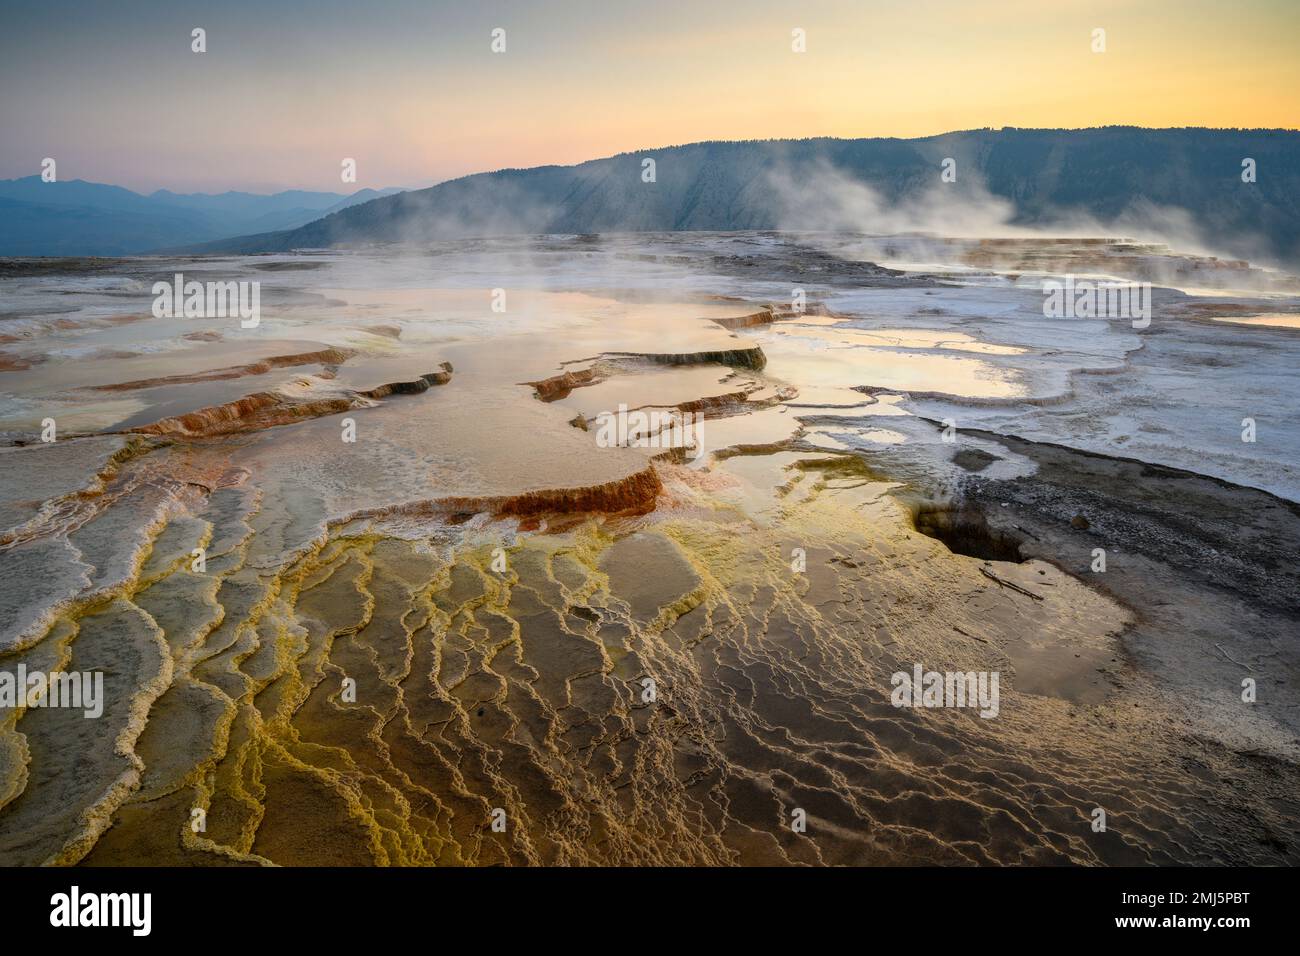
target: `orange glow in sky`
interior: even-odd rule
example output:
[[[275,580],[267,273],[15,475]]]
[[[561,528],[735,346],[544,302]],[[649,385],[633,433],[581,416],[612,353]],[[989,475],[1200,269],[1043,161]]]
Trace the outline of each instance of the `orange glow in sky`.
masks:
[[[1232,4],[1194,0],[991,0],[828,0],[798,4],[775,2],[458,3],[419,2],[254,4],[235,0],[219,7],[175,1],[129,16],[114,5],[86,4],[85,17],[54,33],[54,18],[13,15],[0,64],[0,178],[33,174],[44,156],[59,156],[61,175],[149,189],[338,189],[341,158],[357,159],[358,187],[419,186],[486,169],[581,161],[625,151],[701,140],[825,136],[916,136],[985,126],[1076,127],[1100,125],[1298,127],[1300,114],[1300,4],[1292,0],[1247,0]],[[190,52],[190,28],[206,23],[208,52]],[[491,30],[506,29],[506,52],[490,51]],[[806,31],[806,53],[791,49],[794,29]],[[1105,52],[1092,51],[1095,29],[1105,30]]]

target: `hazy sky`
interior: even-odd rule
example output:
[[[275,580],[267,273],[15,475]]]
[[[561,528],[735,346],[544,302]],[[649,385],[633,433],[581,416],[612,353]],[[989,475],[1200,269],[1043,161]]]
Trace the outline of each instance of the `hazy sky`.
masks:
[[[140,191],[308,188],[347,191],[365,186],[423,185],[482,169],[580,161],[629,150],[701,140],[819,136],[914,136],[984,126],[1300,126],[1300,0],[785,0],[351,0],[140,0],[0,1],[0,179],[39,173],[42,157],[55,157],[60,178],[117,183]],[[343,157],[358,161],[357,186],[339,181]],[[207,31],[207,53],[191,53],[191,29]],[[491,53],[491,30],[506,29],[506,53]],[[807,53],[791,52],[791,30],[806,30]],[[1092,30],[1106,30],[1106,53],[1091,52]]]

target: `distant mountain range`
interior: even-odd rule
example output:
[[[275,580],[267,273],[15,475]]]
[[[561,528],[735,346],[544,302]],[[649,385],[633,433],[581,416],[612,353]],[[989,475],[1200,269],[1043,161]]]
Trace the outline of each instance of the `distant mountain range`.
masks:
[[[511,169],[472,175],[417,191],[363,190],[352,195],[291,191],[261,197],[243,193],[181,195],[160,191],[146,197],[121,188],[81,182],[45,184],[37,177],[0,182],[0,255],[121,255],[144,252],[256,253],[510,234],[704,230],[833,230],[988,235],[1023,227],[1165,239],[1187,251],[1205,250],[1293,267],[1300,263],[1300,130],[1105,127],[1084,130],[982,129],[921,138],[818,139],[699,143],[627,153],[574,165]],[[1243,181],[1243,161],[1253,160],[1254,182]],[[955,183],[943,180],[945,167],[955,173]]]
[[[353,205],[400,191],[364,189],[351,194],[289,190],[266,196],[236,191],[219,194],[181,194],[160,190],[147,196],[116,186],[74,180],[46,183],[37,175],[0,182],[0,256],[116,256],[142,253],[170,246],[188,245],[247,233],[291,229]]]
[[[700,143],[628,153],[575,165],[512,169],[474,175],[356,205],[295,228],[212,243],[192,251],[249,253],[515,233],[583,234],[613,231],[836,229],[887,232],[908,228],[991,233],[1005,227],[1072,227],[1076,232],[1112,229],[1131,236],[1167,239],[1232,255],[1290,265],[1300,261],[1300,132],[1289,130],[1107,127],[1081,130],[984,129],[920,138],[822,139]],[[956,183],[941,181],[944,159],[955,159]],[[1245,159],[1254,160],[1255,182],[1242,181]],[[644,182],[645,158],[655,159],[654,182]]]

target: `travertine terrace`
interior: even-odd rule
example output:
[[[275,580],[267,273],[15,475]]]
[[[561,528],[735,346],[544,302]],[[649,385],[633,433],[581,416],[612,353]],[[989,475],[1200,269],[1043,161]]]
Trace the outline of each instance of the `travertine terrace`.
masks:
[[[6,276],[0,337],[0,668],[104,673],[104,716],[42,707],[0,709],[0,862],[8,864],[477,864],[1296,863],[1296,546],[1300,543],[1293,327],[1213,319],[1296,314],[1300,304],[1279,275],[1122,242],[986,242],[737,234],[449,242],[429,251],[115,262]],[[1044,319],[1039,278],[1084,265],[1130,278],[1149,267],[1157,284],[1152,336],[1117,323]],[[262,282],[262,323],[152,317],[149,284],[174,273]],[[890,676],[913,667],[1002,675],[998,715],[895,707]],[[700,416],[692,447],[603,447],[596,422],[618,408]],[[1223,398],[1225,431],[1265,400],[1287,410],[1264,442],[1232,457],[1195,444],[1211,392]],[[1232,708],[1241,675],[1260,678],[1260,706]],[[1222,358],[1190,375],[1183,356],[1209,342]],[[1224,546],[1213,524],[1249,529],[1249,546]],[[1154,610],[1139,600],[1152,580],[1177,601]],[[1089,570],[1099,546],[1112,549],[1105,577]],[[1106,833],[1089,826],[1096,806],[1109,808]],[[1204,526],[1189,529],[1179,512],[1195,505]],[[1201,294],[1177,287],[1178,263]]]

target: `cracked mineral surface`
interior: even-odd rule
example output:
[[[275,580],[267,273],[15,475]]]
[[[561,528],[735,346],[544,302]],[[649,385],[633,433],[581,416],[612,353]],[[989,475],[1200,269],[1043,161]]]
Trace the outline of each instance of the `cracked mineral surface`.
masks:
[[[185,260],[132,259],[0,280],[0,672],[103,674],[103,714],[95,719],[27,692],[0,700],[0,864],[192,865],[911,864],[1300,863],[1300,608],[1300,386],[1294,374],[1300,301],[1285,276],[1124,242],[802,236],[738,233],[518,239],[439,244],[434,250]],[[1150,329],[1099,319],[1045,319],[1041,278],[1083,271],[1157,282]],[[263,321],[154,318],[147,290],[178,271],[201,280],[260,279]],[[998,709],[896,706],[897,675],[925,671],[1000,675]],[[693,425],[628,430],[612,444],[600,424],[613,413]],[[1252,415],[1265,437],[1246,445],[1237,434]]]

